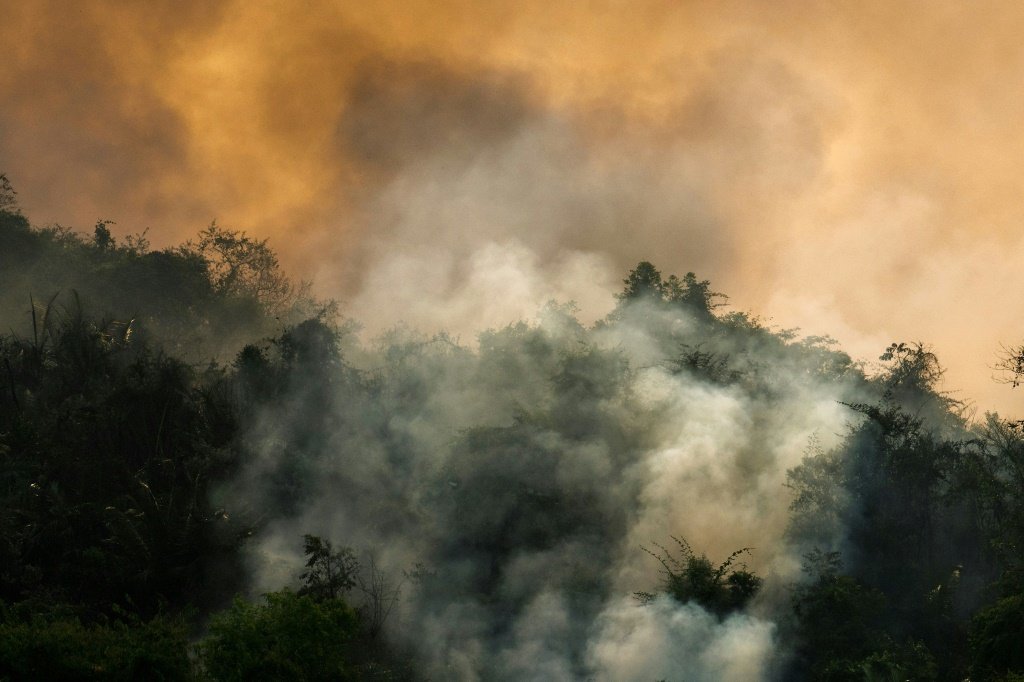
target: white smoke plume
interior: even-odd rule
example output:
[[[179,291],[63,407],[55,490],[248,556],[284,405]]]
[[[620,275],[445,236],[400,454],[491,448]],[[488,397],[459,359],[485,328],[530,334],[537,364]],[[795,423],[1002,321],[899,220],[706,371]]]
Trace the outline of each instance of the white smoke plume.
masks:
[[[850,411],[838,402],[855,394],[859,372],[827,369],[849,359],[813,341],[789,343],[742,316],[709,323],[678,309],[667,310],[638,303],[619,310],[615,320],[590,327],[579,324],[569,306],[548,305],[533,320],[482,333],[473,347],[398,329],[366,345],[353,338],[344,344],[351,367],[340,367],[329,401],[309,399],[319,380],[307,375],[288,387],[286,407],[259,415],[251,437],[261,456],[225,495],[262,511],[267,521],[253,554],[256,591],[279,588],[297,576],[302,533],[315,533],[362,552],[402,594],[385,627],[393,644],[410,652],[428,676],[457,680],[602,679],[770,679],[779,664],[775,619],[788,608],[777,587],[795,578],[798,562],[784,540],[789,499],[784,483],[787,469],[799,463],[812,439],[830,447],[839,439]],[[659,587],[661,567],[640,548],[672,537],[684,537],[698,550],[719,561],[740,547],[753,547],[750,567],[767,579],[764,597],[724,620],[696,605],[660,598],[644,607],[630,594]],[[721,375],[672,362],[693,348],[722,360]]]

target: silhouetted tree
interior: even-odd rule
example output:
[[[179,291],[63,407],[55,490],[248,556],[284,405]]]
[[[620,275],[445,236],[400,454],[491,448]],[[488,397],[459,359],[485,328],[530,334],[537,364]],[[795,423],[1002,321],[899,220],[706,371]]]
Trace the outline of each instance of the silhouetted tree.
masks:
[[[183,253],[200,257],[207,265],[211,283],[218,293],[237,297],[252,297],[271,312],[280,313],[294,300],[297,293],[281,269],[277,256],[269,247],[266,240],[256,240],[248,236],[244,232],[224,229],[213,223],[201,232],[196,240],[188,242],[182,249]]]
[[[670,276],[661,289],[665,300],[695,314],[698,318],[706,321],[712,318],[714,310],[724,305],[725,295],[711,290],[710,280],[698,280],[693,272],[688,272],[681,280],[674,275]]]
[[[620,307],[638,301],[642,301],[662,307],[673,308],[686,311],[702,322],[711,322],[714,318],[714,310],[722,305],[725,295],[712,291],[709,280],[698,280],[693,272],[688,272],[682,279],[673,274],[664,280],[659,270],[651,262],[643,261],[638,264],[623,281],[625,286],[622,292],[616,295]]]
[[[661,274],[651,262],[643,261],[636,266],[623,281],[626,288],[616,296],[620,301],[643,300],[654,300],[661,301],[664,293]]]
[[[335,551],[330,540],[324,540],[320,537],[306,534],[304,538],[304,550],[306,557],[306,569],[301,576],[303,583],[299,595],[309,595],[317,599],[336,599],[356,585],[359,564],[352,550],[348,546]]]
[[[17,194],[5,173],[0,173],[0,212],[18,213],[17,202]]]
[[[819,680],[826,682],[859,682],[866,679],[902,679],[925,680],[935,679],[937,669],[933,658],[926,648],[912,640],[902,645],[895,641],[886,630],[888,601],[881,591],[863,585],[854,578],[841,573],[841,564],[838,553],[817,551],[806,555],[804,567],[808,580],[795,589],[792,600],[793,611],[797,619],[795,636],[796,662],[789,674],[796,678]]]
[[[116,243],[108,226],[115,223],[109,220],[101,220],[96,223],[94,230],[93,242],[100,251],[105,251],[113,249]]]

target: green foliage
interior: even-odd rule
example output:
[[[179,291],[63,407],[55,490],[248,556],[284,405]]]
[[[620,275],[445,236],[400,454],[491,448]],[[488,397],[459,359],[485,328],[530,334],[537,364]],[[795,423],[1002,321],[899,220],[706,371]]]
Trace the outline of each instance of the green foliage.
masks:
[[[279,350],[282,361],[290,371],[325,373],[340,366],[341,362],[339,346],[340,332],[319,317],[306,320],[286,330],[275,342]]]
[[[722,294],[712,291],[708,280],[698,280],[693,272],[689,272],[682,278],[672,275],[663,280],[661,273],[651,262],[643,261],[634,268],[623,282],[625,286],[622,292],[616,295],[621,307],[636,302],[644,302],[669,309],[686,310],[697,319],[708,323],[714,318],[713,310],[723,305],[720,301],[728,298]]]
[[[1024,487],[1024,422],[1005,422],[991,414],[979,432],[980,456],[969,459],[961,469],[956,491],[958,496],[971,500],[976,507],[979,518],[979,529],[993,552],[998,558],[1001,568],[1010,576],[1024,574],[1024,495],[1020,495]],[[1020,579],[1019,589],[1024,592],[1024,579]]]
[[[643,261],[636,266],[623,281],[625,288],[617,297],[622,301],[629,301],[639,299],[649,299],[662,300],[664,292],[664,285],[660,271],[650,262]]]
[[[37,594],[56,594],[102,610],[128,599],[145,612],[151,612],[162,598],[180,606],[186,599],[203,598],[216,584],[209,573],[237,560],[234,554],[240,532],[210,500],[209,486],[232,471],[234,455],[229,446],[237,427],[225,402],[218,375],[198,376],[186,365],[154,351],[134,337],[132,324],[90,322],[79,309],[62,310],[50,304],[36,315],[31,338],[0,337],[0,361],[6,384],[0,396],[0,426],[6,453],[0,487],[3,568],[0,572],[0,597],[15,601]]]
[[[711,290],[709,280],[698,280],[693,272],[687,272],[681,280],[673,275],[663,284],[663,297],[669,303],[676,304],[696,312],[705,318],[710,317],[713,310],[724,305],[725,295]]]
[[[816,679],[844,679],[837,675],[839,670],[855,670],[861,661],[878,648],[881,634],[878,627],[882,619],[886,605],[885,596],[879,591],[862,586],[852,577],[838,573],[840,564],[838,554],[815,552],[806,557],[805,571],[810,575],[810,581],[798,588],[793,597],[793,609],[798,621],[798,637],[803,655],[811,661],[810,670]]]
[[[299,595],[309,595],[319,600],[336,599],[355,586],[359,564],[352,550],[347,546],[335,551],[331,542],[309,534],[304,536],[304,552],[306,556],[306,569],[301,575],[303,586],[300,591]]]
[[[267,241],[212,225],[183,247],[152,252],[144,234],[117,238],[108,220],[82,236],[62,226],[35,229],[18,209],[15,191],[0,173],[0,322],[13,331],[0,337],[0,598],[17,605],[0,618],[0,677],[181,679],[189,676],[182,622],[155,615],[201,604],[200,618],[241,585],[241,544],[260,527],[248,519],[296,518],[322,489],[358,500],[358,519],[390,539],[411,523],[426,530],[431,571],[420,571],[416,606],[439,613],[454,603],[475,605],[498,638],[530,607],[533,591],[513,588],[527,572],[564,597],[575,622],[597,617],[610,595],[606,570],[643,494],[632,469],[657,438],[655,426],[680,417],[633,380],[643,371],[667,369],[658,380],[742,396],[754,421],[794,391],[826,386],[851,409],[852,423],[840,446],[826,451],[814,444],[787,480],[793,495],[788,542],[808,554],[807,577],[793,588],[792,619],[780,625],[780,644],[797,652],[785,679],[1012,679],[1020,677],[1024,550],[1024,427],[992,417],[973,427],[961,416],[961,405],[938,390],[943,369],[923,344],[892,343],[882,354],[883,370],[871,379],[827,337],[802,339],[741,312],[719,313],[723,297],[692,273],[667,277],[645,260],[627,275],[615,312],[592,330],[580,324],[572,307],[549,306],[539,326],[522,323],[480,334],[478,352],[441,335],[429,339],[396,330],[382,339],[379,351],[356,346],[304,286],[289,283]],[[360,569],[351,550],[309,535],[302,591],[272,593],[257,605],[239,601],[215,619],[199,652],[214,679],[328,679],[367,675],[386,656],[380,632],[399,592],[370,561]],[[763,582],[738,561],[746,548],[717,564],[676,538],[676,547],[649,552],[662,566],[660,593],[723,616],[749,606]],[[646,354],[640,367],[618,345],[642,335]],[[1009,348],[1002,369],[1017,383],[1024,353]],[[260,500],[259,510],[224,509],[219,497]],[[340,596],[361,594],[361,622]],[[474,387],[461,392],[437,396],[438,385]],[[487,414],[465,396],[488,394]],[[756,477],[758,452],[742,459]]]
[[[213,225],[182,247],[151,252],[144,232],[119,241],[112,232],[113,221],[98,221],[88,238],[60,225],[36,229],[16,209],[15,194],[5,179],[0,191],[0,324],[25,333],[24,312],[29,296],[70,306],[74,291],[97,316],[121,320],[135,319],[135,332],[154,338],[168,352],[190,362],[207,362],[213,356],[229,357],[247,342],[280,331],[280,323],[293,324],[319,313],[334,314],[334,305],[318,302],[311,296],[308,284],[293,285],[282,273],[276,257],[265,242]]]
[[[693,347],[687,344],[683,344],[679,355],[669,361],[670,370],[674,373],[687,372],[715,384],[726,386],[738,383],[743,376],[742,372],[732,367],[728,356],[719,354],[712,351],[703,351],[700,345]]]
[[[736,561],[741,555],[750,553],[750,547],[735,551],[723,562],[716,567],[705,555],[696,555],[686,541],[672,536],[678,547],[675,555],[662,545],[656,545],[661,551],[657,553],[641,548],[657,560],[662,566],[664,592],[681,603],[695,602],[716,615],[723,616],[731,612],[743,609],[756,594],[763,583],[762,579],[746,569],[744,564],[736,565]],[[651,593],[641,592],[636,595],[641,602],[647,603],[654,597]]]
[[[205,671],[211,678],[220,682],[246,682],[253,679],[301,681],[351,679],[350,646],[358,630],[358,620],[354,611],[339,599],[320,600],[284,590],[264,595],[263,604],[254,604],[237,598],[230,608],[212,619],[207,637],[200,643],[199,650]]]
[[[826,681],[897,680],[936,680],[938,667],[932,654],[922,642],[910,638],[901,643],[887,632],[889,600],[880,590],[863,585],[855,577],[840,573],[841,563],[838,553],[815,551],[805,557],[804,570],[809,579],[797,587],[793,594],[792,605],[796,621],[796,651],[801,675],[810,679]]]
[[[826,665],[835,664],[859,680],[859,670],[867,659],[895,660],[901,675],[923,680],[930,669],[938,679],[961,679],[967,672],[966,618],[972,598],[962,585],[966,575],[976,587],[996,575],[1005,541],[1014,543],[1014,496],[1006,485],[1016,447],[1014,435],[998,424],[990,424],[987,438],[964,432],[954,404],[935,392],[934,386],[941,373],[932,355],[919,346],[893,344],[881,358],[893,364],[877,381],[885,389],[879,403],[849,405],[865,419],[852,428],[843,445],[830,452],[815,451],[789,473],[788,484],[794,491],[790,539],[806,546],[829,546],[841,532],[850,560],[844,575],[835,567],[814,572],[815,577],[799,590],[795,606],[806,666],[823,677]],[[818,641],[824,631],[837,637],[834,641]],[[839,622],[830,622],[831,614],[838,614]]]
[[[33,615],[21,616],[12,609],[2,609],[0,623],[0,679],[23,680],[192,680],[191,664],[188,655],[188,641],[185,623],[179,619],[158,617],[146,622],[116,620],[85,624],[70,614]]]
[[[1024,593],[1006,597],[980,611],[973,619],[971,625],[970,641],[972,658],[972,668],[976,674],[986,679],[999,675],[1014,673],[1024,676]]]
[[[281,448],[281,455],[270,458],[248,495],[258,495],[265,505],[262,514],[285,516],[298,513],[309,499],[318,482],[312,474],[315,464],[325,458],[338,456],[337,450],[327,448],[326,434],[335,433],[344,428],[345,404],[362,399],[364,388],[361,376],[343,361],[339,344],[346,327],[339,328],[320,316],[286,328],[281,335],[262,345],[248,344],[235,358],[231,380],[232,406],[242,428],[238,446],[256,452],[269,437]],[[268,421],[266,415],[277,415],[282,418]]]

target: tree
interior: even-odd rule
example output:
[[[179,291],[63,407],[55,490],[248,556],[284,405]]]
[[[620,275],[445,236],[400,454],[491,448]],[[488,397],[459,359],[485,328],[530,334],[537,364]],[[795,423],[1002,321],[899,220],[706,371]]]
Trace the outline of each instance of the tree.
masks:
[[[18,213],[17,201],[16,197],[17,193],[10,182],[6,174],[0,172],[0,212]]]
[[[331,542],[307,533],[304,537],[304,549],[307,560],[305,565],[307,570],[302,573],[303,586],[300,590],[299,595],[309,595],[318,600],[336,599],[356,585],[359,564],[351,548],[345,547],[335,551]]]
[[[743,377],[743,372],[731,366],[729,356],[725,354],[719,354],[712,351],[705,351],[701,349],[702,343],[692,347],[688,344],[681,344],[680,351],[676,357],[669,359],[667,363],[670,371],[674,374],[679,374],[685,372],[715,384],[726,386],[738,383]]]
[[[664,280],[659,270],[650,262],[642,260],[623,281],[625,287],[623,291],[616,295],[620,305],[640,300],[655,303],[662,306],[670,306],[687,311],[702,321],[714,320],[714,310],[724,304],[717,299],[726,299],[725,295],[712,291],[709,280],[698,280],[693,272],[688,272],[682,279],[673,274]]]
[[[949,411],[959,406],[959,402],[939,392],[937,388],[944,373],[936,355],[922,343],[909,344],[901,342],[891,344],[878,358],[889,365],[879,378],[885,389],[885,396],[897,403],[916,410],[924,406],[930,407],[936,416],[947,420]]]
[[[115,681],[146,680],[185,681],[193,678],[188,653],[188,633],[183,619],[161,616],[145,623],[130,617],[126,621],[106,621],[84,624],[74,615],[56,610],[46,613],[39,613],[39,603],[30,609],[5,607],[0,602],[0,680],[111,680]]]
[[[341,599],[318,600],[312,596],[296,594],[286,589],[264,595],[263,604],[256,604],[237,598],[229,609],[211,619],[208,636],[199,644],[198,651],[207,675],[220,682],[247,682],[251,680],[343,680],[352,678],[349,644],[358,634],[358,619],[356,613]]]
[[[1019,345],[1015,346],[1003,346],[999,355],[995,368],[999,373],[997,380],[1003,383],[1009,383],[1014,388],[1018,387],[1024,380],[1024,345]]]
[[[762,579],[746,569],[744,564],[734,565],[739,556],[750,553],[750,548],[743,548],[734,552],[722,563],[716,567],[704,554],[697,556],[685,539],[671,537],[679,547],[677,556],[664,547],[656,544],[661,551],[657,553],[641,548],[656,559],[662,566],[664,592],[681,603],[696,602],[719,617],[744,608],[759,590],[762,584]],[[640,592],[635,594],[642,603],[650,602],[655,597],[651,593]]]
[[[688,272],[681,280],[674,275],[670,276],[662,288],[663,294],[666,301],[688,310],[700,319],[707,320],[713,318],[713,311],[725,304],[716,299],[727,299],[725,295],[711,290],[710,280],[698,280],[693,272]]]
[[[840,573],[841,563],[838,553],[816,551],[806,554],[803,569],[809,579],[794,591],[792,602],[793,611],[797,619],[797,653],[814,679],[834,680],[857,679],[858,664],[882,646],[880,627],[886,607],[886,598],[880,591],[864,587],[853,578]]]
[[[102,251],[107,251],[115,248],[115,240],[108,226],[115,223],[109,220],[101,220],[96,223],[94,230],[94,243],[96,247]]]
[[[288,307],[298,295],[305,295],[304,291],[296,292],[282,271],[277,256],[264,240],[254,240],[242,232],[221,228],[215,222],[199,233],[197,241],[190,241],[181,248],[184,253],[199,256],[206,262],[211,282],[218,293],[241,297],[249,296],[258,301],[270,311],[278,312]]]
[[[4,538],[0,558],[0,597],[14,601],[36,595],[66,595],[93,612],[108,613],[116,603],[145,614],[159,608],[160,601],[179,607],[189,600],[210,599],[211,572],[230,576],[243,529],[210,502],[209,487],[225,478],[236,454],[229,446],[237,427],[215,374],[198,377],[189,366],[152,350],[136,338],[131,322],[93,322],[79,308],[65,310],[51,303],[34,316],[32,335],[0,337],[0,362],[4,383],[0,396],[0,432],[6,453],[0,484],[0,533]]]
[[[902,632],[895,636],[886,622],[890,605],[885,595],[879,590],[865,586],[854,577],[841,573],[842,563],[838,553],[815,550],[804,556],[803,570],[808,579],[795,588],[792,599],[793,612],[797,619],[795,625],[796,657],[789,672],[790,677],[837,682],[860,682],[864,680],[936,680],[938,669],[934,656],[922,642]]]
[[[621,293],[615,296],[622,302],[637,300],[652,300],[661,301],[664,294],[661,274],[652,263],[643,260],[633,269],[623,281],[625,288]]]
[[[971,645],[974,673],[980,676],[991,676],[995,674],[1020,673],[1024,674],[1024,593],[1006,597],[980,611],[972,620],[970,641]]]

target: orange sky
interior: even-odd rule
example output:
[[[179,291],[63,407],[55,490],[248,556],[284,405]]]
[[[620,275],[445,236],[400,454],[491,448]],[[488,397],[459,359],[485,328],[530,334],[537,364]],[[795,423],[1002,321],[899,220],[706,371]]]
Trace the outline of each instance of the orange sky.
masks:
[[[404,319],[419,326],[447,326],[461,332],[510,321],[548,297],[576,298],[589,316],[601,315],[626,268],[645,258],[671,273],[694,270],[731,296],[734,305],[813,334],[833,334],[854,354],[871,360],[892,340],[930,342],[948,368],[947,387],[984,408],[1020,415],[1021,395],[990,380],[999,344],[1024,340],[1024,268],[1019,267],[1024,225],[1024,136],[1017,131],[1024,114],[1024,6],[1014,2],[568,2],[559,0],[503,2],[80,2],[0,0],[0,40],[6,47],[0,78],[0,169],[10,176],[31,219],[88,228],[98,217],[116,220],[120,235],[146,229],[157,247],[186,239],[211,220],[269,238],[293,274],[310,278],[374,329]]]

